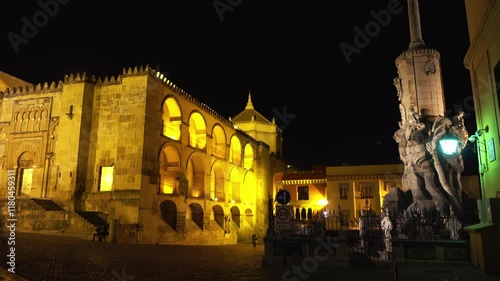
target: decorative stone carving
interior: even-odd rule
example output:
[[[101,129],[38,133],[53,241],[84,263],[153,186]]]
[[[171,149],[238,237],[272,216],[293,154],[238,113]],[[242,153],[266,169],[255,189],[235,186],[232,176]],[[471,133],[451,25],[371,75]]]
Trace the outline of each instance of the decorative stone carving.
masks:
[[[430,60],[425,63],[425,71],[426,75],[432,75],[436,73],[436,66],[432,60]]]
[[[403,188],[411,190],[412,203],[408,208],[409,213],[447,213],[450,207],[458,216],[462,216],[461,199],[461,191],[462,187],[460,178],[463,171],[463,160],[460,153],[467,141],[468,134],[463,125],[463,112],[459,112],[453,119],[453,123],[448,117],[441,117],[425,120],[412,109],[407,123],[394,133],[394,138],[398,144],[400,157],[404,164]],[[458,139],[461,144],[457,155],[445,155],[439,151],[438,142],[446,135],[450,135]]]
[[[12,119],[13,123],[13,131],[17,133],[24,132],[32,132],[47,131],[49,124],[49,108],[51,108],[51,98],[38,98],[40,99],[19,100],[14,103],[14,107]]]
[[[397,91],[398,100],[399,100],[400,102],[403,97],[403,91],[401,78],[397,77],[393,79],[394,86],[396,87]]]
[[[3,141],[7,140],[9,132],[9,123],[0,123],[0,141]]]
[[[41,144],[41,139],[37,141],[36,140],[30,141],[18,142],[14,142],[13,145],[12,163],[11,167],[19,166],[26,167],[39,166],[43,166],[40,158]],[[27,159],[26,163],[18,163],[22,154],[26,154],[23,158]]]

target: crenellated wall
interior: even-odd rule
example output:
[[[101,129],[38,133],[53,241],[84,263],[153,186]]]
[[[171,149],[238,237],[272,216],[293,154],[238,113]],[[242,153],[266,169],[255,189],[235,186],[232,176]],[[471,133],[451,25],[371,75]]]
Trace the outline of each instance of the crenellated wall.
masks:
[[[98,78],[82,73],[65,75],[63,81],[9,88],[1,93],[0,122],[0,147],[8,153],[0,159],[2,166],[1,177],[5,178],[9,169],[15,169],[17,176],[17,196],[24,198],[50,198],[62,205],[67,211],[90,211],[103,213],[113,227],[113,240],[126,243],[229,244],[249,240],[253,232],[264,238],[267,225],[267,199],[271,191],[273,170],[276,164],[267,144],[253,138],[209,107],[181,89],[161,74],[148,66],[123,68],[122,74]],[[179,139],[165,135],[165,123],[176,107]],[[217,126],[217,146],[213,141]],[[172,189],[165,189],[165,184],[172,184]]]

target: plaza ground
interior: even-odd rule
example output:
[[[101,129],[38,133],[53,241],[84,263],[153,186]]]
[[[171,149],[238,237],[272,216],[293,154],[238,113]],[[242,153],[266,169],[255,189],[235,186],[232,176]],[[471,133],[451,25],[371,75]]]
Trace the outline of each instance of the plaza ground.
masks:
[[[16,233],[16,242],[15,253],[16,257],[15,274],[7,273],[7,248],[2,248],[0,280],[59,281],[67,280],[104,281],[160,281],[164,280],[181,281],[208,281],[212,280],[247,281],[354,280],[392,281],[393,273],[389,270],[361,268],[337,267],[328,268],[324,267],[314,268],[314,263],[304,262],[295,266],[299,273],[294,273],[291,266],[262,266],[262,257],[265,249],[261,243],[254,249],[250,242],[236,245],[214,246],[148,245],[101,243],[73,237],[25,233]],[[413,263],[399,263],[398,268],[398,281],[424,280],[429,281],[500,281],[500,276],[488,276],[480,272],[469,264]]]

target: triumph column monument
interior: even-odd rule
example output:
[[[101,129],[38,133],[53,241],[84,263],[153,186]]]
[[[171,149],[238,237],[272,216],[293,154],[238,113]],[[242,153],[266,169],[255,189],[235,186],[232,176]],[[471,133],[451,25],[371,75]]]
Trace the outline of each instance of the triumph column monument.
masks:
[[[463,111],[455,112],[456,115],[449,117],[445,115],[445,104],[440,61],[440,53],[436,50],[425,46],[421,31],[418,0],[408,0],[408,10],[411,42],[408,49],[399,55],[395,61],[398,72],[398,76],[393,81],[396,88],[401,118],[398,130],[394,133],[394,138],[397,143],[401,160],[404,164],[403,185],[403,191],[411,191],[411,200],[407,200],[407,205],[402,209],[401,204],[392,206],[389,201],[390,193],[384,201],[384,208],[400,213],[404,211],[410,214],[428,214],[449,215],[452,211],[457,217],[462,217],[461,190],[461,174],[463,170],[463,162],[461,151],[467,143],[468,135],[463,123]],[[455,145],[454,149],[449,152],[443,143]]]

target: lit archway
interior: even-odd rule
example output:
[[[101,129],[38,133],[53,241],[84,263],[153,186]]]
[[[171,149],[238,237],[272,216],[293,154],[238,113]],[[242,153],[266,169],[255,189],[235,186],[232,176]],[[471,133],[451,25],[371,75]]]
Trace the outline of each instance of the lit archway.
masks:
[[[248,170],[249,170],[253,169],[254,153],[253,149],[251,145],[247,143],[245,146],[244,151],[244,160],[243,167]]]
[[[219,201],[224,202],[226,198],[225,195],[224,185],[225,179],[223,170],[219,162],[215,163],[212,169],[212,174],[211,179],[212,177],[211,190],[211,199],[215,201]]]
[[[215,125],[213,129],[212,136],[212,155],[215,155],[214,156],[222,159],[226,159],[226,136],[222,126],[218,125]]]
[[[170,97],[164,101],[162,109],[163,113],[162,112],[163,128],[163,135],[164,135],[174,140],[180,140],[181,132],[182,117],[180,108],[177,102],[174,98]]]
[[[193,113],[192,113],[189,119],[189,145],[192,147],[200,149],[205,149],[206,147],[206,125],[205,121],[203,117],[200,113],[196,112],[195,112]]]
[[[231,197],[234,202],[236,203],[240,203],[241,201],[241,192],[240,188],[241,182],[241,176],[239,172],[236,168],[235,168],[231,170],[229,184],[229,188],[231,193]]]
[[[197,155],[193,155],[188,162],[187,174],[188,186],[188,196],[198,198],[204,197],[205,177],[204,166],[203,161],[201,157]]]
[[[241,163],[241,156],[242,150],[241,143],[238,137],[234,136],[231,138],[230,149],[230,157],[229,161],[232,163],[236,165],[240,165]]]
[[[179,194],[179,189],[178,182],[180,163],[180,157],[179,153],[175,147],[171,146],[165,146],[161,152],[160,157],[160,192],[167,194]]]
[[[255,175],[253,172],[249,171],[245,173],[243,181],[242,196],[242,201],[247,202],[251,202],[254,204],[256,201],[256,195],[257,190],[256,185],[256,180]]]

